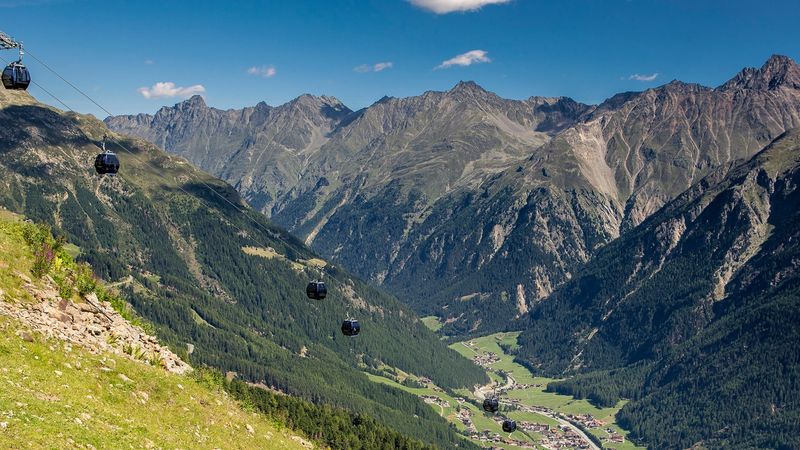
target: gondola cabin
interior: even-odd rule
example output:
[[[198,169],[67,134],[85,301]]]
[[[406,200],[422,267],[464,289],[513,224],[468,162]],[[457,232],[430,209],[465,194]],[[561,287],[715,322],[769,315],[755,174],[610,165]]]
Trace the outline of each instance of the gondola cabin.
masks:
[[[2,82],[5,88],[11,90],[26,90],[31,82],[30,74],[25,65],[20,62],[12,62],[2,71]]]
[[[497,397],[493,397],[487,398],[483,401],[483,407],[484,411],[492,413],[496,413],[499,409],[499,401]]]
[[[502,426],[502,431],[510,433],[516,431],[517,427],[516,421],[507,419],[503,421]]]
[[[343,322],[341,327],[342,333],[346,336],[350,336],[350,337],[358,335],[360,332],[360,325],[358,321],[354,319],[348,319]]]
[[[316,300],[321,300],[326,298],[327,294],[327,289],[324,282],[320,281],[312,281],[307,285],[306,292],[308,298]]]
[[[95,159],[94,165],[97,173],[101,175],[105,175],[107,174],[112,175],[117,174],[120,167],[120,163],[117,155],[111,152],[105,152],[97,155]]]

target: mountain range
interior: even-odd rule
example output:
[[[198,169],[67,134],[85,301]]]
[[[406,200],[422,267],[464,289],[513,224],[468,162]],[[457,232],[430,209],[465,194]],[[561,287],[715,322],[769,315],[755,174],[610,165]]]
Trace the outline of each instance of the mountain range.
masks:
[[[747,68],[716,89],[677,81],[652,89],[615,95],[599,105],[586,105],[567,98],[503,99],[471,82],[463,82],[446,92],[427,92],[414,98],[384,98],[360,111],[352,111],[335,98],[305,95],[277,108],[260,102],[256,107],[224,111],[208,107],[200,96],[148,115],[108,117],[105,124],[119,132],[141,137],[230,182],[249,203],[327,257],[397,294],[420,314],[436,315],[444,322],[443,335],[478,334],[505,328],[524,328],[527,314],[568,280],[603,247],[633,229],[696,183],[734,161],[750,158],[785,131],[800,126],[800,67],[786,56],[773,56],[760,68]]]

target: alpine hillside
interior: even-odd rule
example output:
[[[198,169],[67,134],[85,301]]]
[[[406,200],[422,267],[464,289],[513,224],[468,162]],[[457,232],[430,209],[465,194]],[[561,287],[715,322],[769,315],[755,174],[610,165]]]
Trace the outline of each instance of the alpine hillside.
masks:
[[[519,338],[519,359],[539,371],[552,374],[585,373],[550,388],[590,399],[600,404],[614,404],[621,398],[634,398],[619,413],[618,420],[654,448],[686,448],[699,445],[715,448],[796,448],[800,443],[796,430],[800,413],[800,357],[796,347],[800,334],[800,274],[798,270],[800,207],[800,129],[786,131],[748,162],[722,165],[642,223],[598,252],[574,277],[531,311],[526,328]]]
[[[129,314],[121,301],[93,279],[89,266],[76,264],[69,253],[74,248],[53,238],[45,227],[23,222],[22,218],[0,208],[0,379],[5,384],[0,394],[0,448],[107,448],[114,447],[151,448],[171,446],[196,447],[200,445],[231,448],[306,449],[315,447],[311,442],[264,417],[254,416],[222,390],[196,377],[191,368],[144,330],[125,319]],[[154,409],[162,414],[152,415]]]
[[[319,403],[343,407],[430,443],[448,447],[460,440],[446,422],[416,397],[369,381],[364,372],[384,364],[436,380],[444,387],[469,387],[486,379],[484,372],[445,346],[410,310],[394,299],[319,258],[290,235],[247,207],[232,187],[143,141],[111,133],[102,123],[91,116],[66,113],[39,103],[23,91],[0,91],[0,205],[50,227],[79,248],[78,260],[90,262],[98,276],[112,283],[139,314],[153,323],[160,338],[192,363],[234,372],[238,378]],[[118,152],[122,165],[119,176],[95,176],[92,163],[105,133],[111,136],[109,149]],[[307,281],[324,276],[330,293],[325,301],[311,301],[304,296]],[[341,321],[351,314],[362,322],[362,334],[352,340],[340,334]]]

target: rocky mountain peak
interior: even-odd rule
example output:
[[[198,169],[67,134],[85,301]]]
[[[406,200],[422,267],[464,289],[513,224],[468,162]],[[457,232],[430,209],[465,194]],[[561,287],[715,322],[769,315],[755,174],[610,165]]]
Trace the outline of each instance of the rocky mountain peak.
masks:
[[[332,106],[339,105],[343,105],[341,101],[337,98],[332,96],[317,96],[310,94],[306,93],[299,96],[293,100],[289,102],[290,104],[303,105],[314,106],[327,105]]]
[[[800,66],[788,56],[780,55],[772,55],[764,64],[760,69],[750,67],[744,69],[733,78],[721,86],[721,90],[742,89],[773,90],[783,87],[791,89],[800,89]]]
[[[675,95],[689,95],[693,93],[697,93],[707,91],[711,91],[712,89],[697,83],[689,83],[675,79],[662,86],[652,89],[652,92],[659,94],[663,94],[665,93]],[[644,92],[651,91],[649,90]]]
[[[475,82],[473,81],[461,81],[448,91],[448,94],[453,95],[485,95],[489,93],[489,92]]]
[[[299,96],[290,102],[292,104],[296,104],[309,105],[316,104],[320,103],[321,98],[307,93]]]
[[[290,109],[299,108],[319,112],[326,117],[336,119],[338,119],[352,112],[349,108],[342,103],[338,98],[330,96],[317,96],[310,94],[304,94],[284,105]]]
[[[616,94],[602,102],[591,115],[598,115],[604,111],[614,111],[619,109],[626,103],[642,95],[642,91],[629,91]]]
[[[180,103],[181,106],[188,108],[206,108],[207,106],[205,100],[202,96],[198,95],[194,95],[186,100]]]

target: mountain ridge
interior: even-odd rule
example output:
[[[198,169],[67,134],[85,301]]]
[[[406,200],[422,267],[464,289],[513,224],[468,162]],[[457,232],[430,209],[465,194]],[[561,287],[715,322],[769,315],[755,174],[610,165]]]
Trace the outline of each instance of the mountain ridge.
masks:
[[[737,75],[719,89],[675,81],[643,92],[617,94],[599,105],[583,105],[566,97],[505,100],[472,82],[460,82],[448,91],[429,91],[415,97],[385,99],[345,117],[302,160],[263,149],[257,165],[231,164],[229,155],[240,153],[245,146],[232,142],[196,143],[192,135],[185,135],[178,154],[233,183],[246,200],[329,258],[336,259],[360,275],[396,291],[421,313],[439,315],[446,323],[443,333],[489,332],[519,316],[563,282],[599,248],[627,232],[715,168],[734,160],[748,158],[785,130],[800,126],[800,92],[792,81],[798,65],[786,57],[773,57],[751,75]],[[125,126],[125,117],[106,119],[114,127],[140,135],[166,129],[181,118],[142,130]],[[465,267],[478,271],[470,283],[460,283],[457,272]],[[412,286],[420,276],[435,287]],[[295,122],[282,122],[287,134],[295,130]],[[259,135],[265,149],[277,141]],[[784,80],[776,84],[751,81],[763,78]],[[488,311],[500,312],[500,318],[487,320]],[[451,251],[456,241],[470,249]],[[305,133],[303,123],[298,123],[298,135]]]
[[[800,128],[784,132],[749,160],[722,165],[626,234],[602,249],[544,302],[531,309],[528,325],[519,338],[520,357],[527,364],[546,373],[583,373],[575,379],[552,386],[557,390],[613,405],[623,396],[633,399],[620,412],[621,421],[652,448],[686,448],[701,444],[714,448],[791,448],[797,445],[796,418],[800,407],[795,400],[800,362],[792,349],[800,330],[797,319],[800,272],[797,267],[798,181],[800,177]]]

